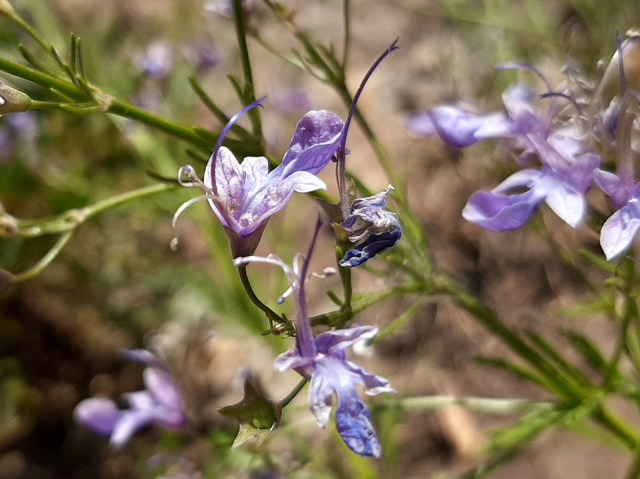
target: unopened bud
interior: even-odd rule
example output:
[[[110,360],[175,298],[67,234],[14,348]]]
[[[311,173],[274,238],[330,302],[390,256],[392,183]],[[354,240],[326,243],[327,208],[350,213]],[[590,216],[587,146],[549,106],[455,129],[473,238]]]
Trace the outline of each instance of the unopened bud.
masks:
[[[19,91],[0,81],[0,115],[10,113],[27,111],[31,106],[31,98],[24,93]],[[0,0],[0,5],[2,5],[2,0]]]
[[[3,16],[15,16],[15,11],[12,6],[9,2],[8,0],[0,0],[0,15]]]

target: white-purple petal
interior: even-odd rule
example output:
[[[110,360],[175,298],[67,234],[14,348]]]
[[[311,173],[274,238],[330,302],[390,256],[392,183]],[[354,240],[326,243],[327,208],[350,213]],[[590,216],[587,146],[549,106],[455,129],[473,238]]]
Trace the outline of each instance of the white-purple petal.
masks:
[[[600,243],[607,259],[610,260],[624,252],[632,243],[640,227],[640,208],[637,200],[633,200],[617,211],[605,222],[601,230],[600,239]]]
[[[470,114],[458,108],[451,106],[445,105],[435,107],[426,112],[415,115],[406,120],[406,125],[409,131],[413,134],[421,136],[428,136],[436,134],[446,143],[451,146],[458,147],[465,147],[476,143],[480,140],[476,138],[475,133],[482,126],[483,118]]]
[[[319,353],[332,355],[340,351],[344,351],[360,341],[367,341],[373,339],[377,333],[377,328],[370,326],[361,326],[325,332],[319,335],[315,338],[316,348]]]

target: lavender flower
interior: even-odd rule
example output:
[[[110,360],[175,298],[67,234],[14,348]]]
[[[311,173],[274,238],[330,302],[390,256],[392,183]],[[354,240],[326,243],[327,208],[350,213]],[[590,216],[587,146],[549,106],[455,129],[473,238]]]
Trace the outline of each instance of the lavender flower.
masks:
[[[83,400],[77,405],[74,413],[76,420],[85,425],[99,434],[110,437],[111,446],[118,448],[127,443],[133,434],[142,428],[151,424],[157,424],[170,428],[180,428],[186,424],[186,417],[179,389],[174,379],[161,361],[146,350],[130,350],[124,352],[125,357],[132,360],[142,362],[148,366],[143,373],[146,390],[130,393],[123,395],[124,399],[129,403],[130,409],[119,409],[114,401],[104,398],[95,398]]]
[[[169,75],[173,66],[173,48],[169,42],[161,41],[157,41],[148,45],[144,52],[138,53],[134,58],[134,65],[138,68],[142,75],[153,80],[158,81],[166,79]]]
[[[363,384],[368,395],[375,395],[386,392],[395,392],[386,379],[372,374],[346,359],[346,350],[358,342],[371,340],[378,332],[375,328],[368,326],[357,327],[325,332],[314,338],[311,329],[305,287],[309,260],[318,232],[317,227],[314,239],[306,257],[297,254],[292,267],[288,265],[276,256],[260,257],[253,256],[235,259],[235,265],[241,265],[253,262],[260,262],[272,264],[282,268],[286,275],[296,302],[297,313],[296,330],[296,347],[276,357],[275,366],[281,372],[292,369],[310,381],[309,402],[311,410],[322,428],[327,426],[330,416],[334,395],[337,399],[336,424],[339,435],[352,451],[362,456],[377,457],[381,456],[381,447],[372,425],[371,414],[359,397],[355,386]]]
[[[526,224],[539,205],[544,202],[564,221],[572,227],[578,226],[583,219],[586,209],[586,195],[592,183],[592,171],[600,165],[600,157],[589,151],[583,134],[576,125],[557,126],[554,122],[563,108],[562,100],[571,99],[561,94],[548,94],[549,109],[538,112],[533,101],[535,96],[527,87],[518,84],[507,90],[503,96],[505,112],[481,116],[472,114],[451,106],[441,106],[407,119],[407,127],[412,133],[423,136],[437,135],[448,144],[455,147],[466,147],[487,139],[496,138],[508,141],[513,152],[517,154],[519,167],[523,167],[535,161],[539,162],[539,169],[525,168],[511,176],[491,191],[480,191],[471,196],[463,212],[463,218],[492,231],[504,231],[516,229]],[[502,69],[522,68],[539,73],[529,67],[511,63]]]
[[[636,153],[632,147],[634,131],[634,124],[637,120],[640,109],[640,92],[633,91],[625,94],[620,101],[620,108],[615,135],[618,152],[617,157],[617,174],[598,169],[594,173],[594,181],[610,198],[613,205],[617,210],[606,220],[601,229],[600,242],[607,260],[611,260],[625,251],[632,243],[640,227],[640,183],[637,181],[633,158]]]
[[[186,186],[195,186],[204,190],[211,207],[225,229],[230,240],[234,257],[251,255],[255,250],[269,217],[283,209],[295,192],[305,193],[326,188],[325,184],[316,176],[333,157],[338,147],[343,124],[342,120],[335,114],[327,111],[311,111],[304,115],[298,123],[289,150],[285,153],[282,163],[272,171],[268,171],[268,160],[264,157],[248,157],[240,164],[231,151],[219,145],[227,131],[239,115],[260,103],[256,101],[233,118],[221,135],[218,144],[205,169],[204,181],[199,180],[191,166],[181,168],[180,176],[188,179],[181,183]],[[179,209],[174,218],[174,224],[177,217],[190,202]]]

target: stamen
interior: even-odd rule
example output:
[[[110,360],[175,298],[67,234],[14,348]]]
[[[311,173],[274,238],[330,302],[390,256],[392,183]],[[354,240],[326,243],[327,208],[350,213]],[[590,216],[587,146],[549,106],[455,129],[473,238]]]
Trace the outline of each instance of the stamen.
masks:
[[[202,201],[211,199],[212,197],[208,192],[207,194],[196,197],[189,200],[183,203],[177,210],[174,214],[172,220],[172,225],[174,232],[174,237],[170,243],[170,247],[172,251],[177,251],[179,244],[179,240],[177,230],[177,222],[182,213],[191,206]]]

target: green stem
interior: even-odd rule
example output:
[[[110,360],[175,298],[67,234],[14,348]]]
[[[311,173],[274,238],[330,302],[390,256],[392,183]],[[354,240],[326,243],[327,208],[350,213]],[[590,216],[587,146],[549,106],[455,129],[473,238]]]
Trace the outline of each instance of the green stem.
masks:
[[[395,401],[390,400],[379,403],[379,407],[396,406],[400,406],[404,411],[417,412],[421,412],[438,410],[447,407],[461,407],[467,410],[491,414],[505,415],[516,414],[524,414],[532,412],[551,410],[557,406],[551,401],[534,401],[519,399],[508,399],[473,397],[458,397],[442,395],[436,395],[434,396],[429,396],[405,398]]]
[[[75,231],[71,230],[61,235],[60,237],[51,249],[31,268],[21,273],[11,275],[9,284],[7,286],[29,280],[39,275],[58,255],[66,245]]]
[[[248,96],[246,99],[248,105],[256,101],[251,62],[247,41],[247,31],[245,21],[245,17],[242,0],[233,0],[233,5],[236,35],[239,49],[245,85],[249,89],[245,92]],[[259,109],[255,109],[248,113],[252,123],[252,132],[258,138],[262,138],[262,128]]]
[[[295,398],[308,382],[307,379],[302,379],[287,396],[278,402],[278,408],[283,409]]]
[[[258,298],[253,289],[247,274],[247,264],[242,264],[237,267],[242,284],[252,303],[265,313],[266,316],[269,321],[270,327],[273,327],[274,323],[279,324],[287,323],[285,319],[284,319],[265,304]]]

